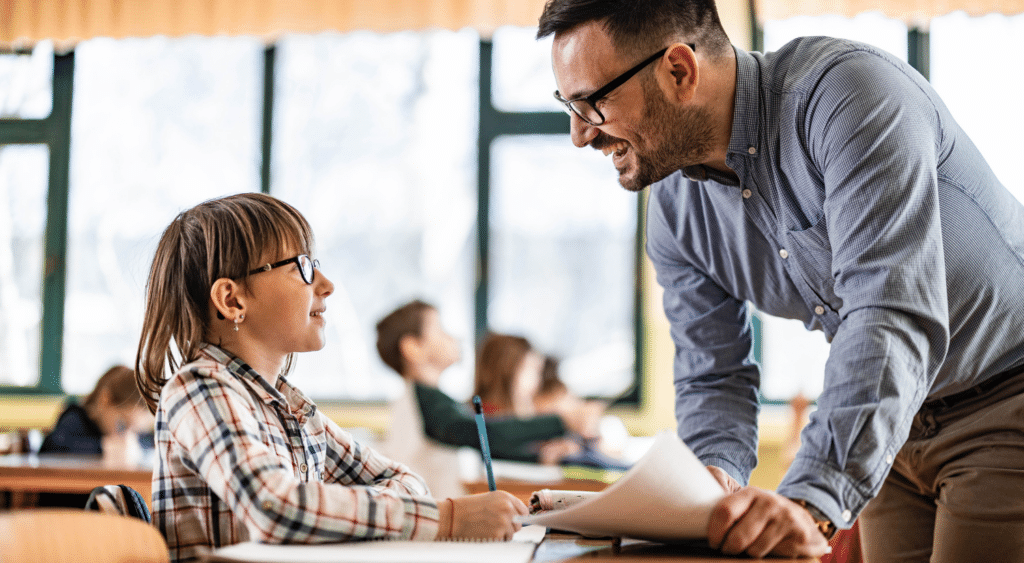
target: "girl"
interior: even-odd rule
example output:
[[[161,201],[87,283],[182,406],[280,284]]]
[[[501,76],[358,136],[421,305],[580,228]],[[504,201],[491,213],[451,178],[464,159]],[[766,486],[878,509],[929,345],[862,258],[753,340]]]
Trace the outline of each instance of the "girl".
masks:
[[[153,418],[142,399],[135,381],[135,374],[128,366],[116,365],[106,371],[98,380],[93,390],[86,396],[81,404],[71,399],[42,443],[39,453],[81,454],[102,455],[104,460],[116,465],[141,463],[143,456],[143,443],[152,448]],[[39,507],[57,507],[84,508],[89,495],[69,493],[41,493],[37,502]]]
[[[621,421],[614,417],[603,416],[606,404],[600,401],[585,401],[569,392],[557,375],[557,363],[552,357],[550,362],[532,347],[528,339],[518,336],[492,333],[482,343],[476,370],[474,394],[480,395],[485,411],[491,414],[519,419],[535,418],[555,414],[568,419],[580,417],[588,421],[588,432],[549,439],[535,445],[537,461],[543,464],[585,465],[609,469],[623,470],[628,468],[628,464],[601,451],[603,434],[611,432],[616,422],[625,434]],[[555,392],[550,396],[541,396],[542,389],[549,393],[560,384],[563,392]],[[551,373],[545,375],[545,368]]]
[[[540,388],[544,357],[534,350],[527,339],[520,336],[491,333],[485,339],[481,346],[476,370],[474,395],[480,395],[486,414],[507,415],[521,418],[532,417],[535,413],[533,399]]]
[[[139,386],[156,419],[156,465],[153,484],[153,521],[166,537],[172,561],[191,561],[207,549],[252,540],[274,543],[319,543],[360,539],[509,538],[518,527],[513,516],[527,513],[525,504],[502,491],[439,501],[432,499],[420,476],[360,444],[328,418],[286,378],[294,353],[318,350],[324,346],[326,299],[335,289],[313,258],[313,235],[304,217],[290,205],[265,194],[245,193],[208,201],[178,215],[161,237],[150,272],[145,319],[136,362]]]

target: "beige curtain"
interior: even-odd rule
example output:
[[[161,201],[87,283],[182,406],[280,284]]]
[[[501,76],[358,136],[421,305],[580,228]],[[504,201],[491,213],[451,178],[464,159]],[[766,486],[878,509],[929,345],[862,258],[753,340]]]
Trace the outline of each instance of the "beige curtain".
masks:
[[[77,41],[94,37],[128,37],[200,35],[252,35],[271,40],[283,33],[313,33],[332,30],[347,31],[360,29],[383,32],[411,29],[473,27],[485,36],[501,25],[535,26],[545,0],[0,0],[0,48],[27,47],[42,39],[52,39],[58,48],[71,47]],[[787,18],[796,15],[840,14],[849,16],[868,11],[878,11],[911,24],[925,27],[932,17],[959,10],[975,15],[990,13],[1016,14],[1024,12],[1024,0],[754,0],[761,21]]]
[[[798,15],[813,15],[836,14],[847,16],[853,16],[863,12],[877,11],[887,16],[916,26],[927,27],[929,21],[934,17],[957,11],[963,11],[973,16],[995,13],[1010,15],[1024,13],[1024,0],[820,0],[756,0],[759,21],[786,19]]]
[[[283,33],[312,33],[328,31],[370,30],[380,32],[433,28],[459,29],[470,26],[486,36],[501,25],[535,26],[545,0],[0,0],[0,47],[12,48],[27,47],[42,39],[52,39],[59,48],[72,46],[77,41],[94,37],[128,37],[200,35],[253,35],[271,40]]]

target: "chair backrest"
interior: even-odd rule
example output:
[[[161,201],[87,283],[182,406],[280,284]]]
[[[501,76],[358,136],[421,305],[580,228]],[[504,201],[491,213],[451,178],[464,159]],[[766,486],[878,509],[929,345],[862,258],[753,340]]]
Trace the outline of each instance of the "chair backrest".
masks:
[[[0,563],[44,563],[58,561],[74,561],[78,563],[169,563],[169,554],[165,541],[155,527],[135,518],[71,509],[26,509],[0,513]]]
[[[130,486],[121,484],[95,487],[91,492],[85,506],[85,510],[93,510],[109,514],[136,517],[150,524],[151,515],[147,505],[141,494]]]

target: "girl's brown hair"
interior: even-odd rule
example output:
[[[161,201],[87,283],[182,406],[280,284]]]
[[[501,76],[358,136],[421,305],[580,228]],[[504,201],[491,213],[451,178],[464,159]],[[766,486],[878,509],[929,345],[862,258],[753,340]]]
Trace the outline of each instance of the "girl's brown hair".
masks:
[[[106,392],[110,406],[120,408],[126,407],[139,406],[143,405],[143,399],[137,386],[135,374],[131,368],[123,365],[115,365],[107,370],[98,380],[93,390],[84,398],[82,406],[91,413],[97,408],[101,395]]]
[[[196,359],[201,345],[206,341],[211,321],[210,292],[214,282],[222,277],[240,281],[244,285],[250,271],[266,260],[277,259],[287,247],[311,256],[314,244],[313,234],[306,220],[294,207],[269,195],[258,193],[245,193],[209,200],[179,214],[165,230],[158,244],[147,283],[145,316],[136,358],[136,377],[138,386],[149,409],[155,412],[160,393],[169,376],[182,365]],[[284,372],[291,367],[290,355]]]
[[[482,401],[493,404],[502,412],[513,412],[513,388],[517,371],[523,360],[533,349],[526,337],[492,333],[486,337],[481,346],[476,368],[474,395],[479,395]]]

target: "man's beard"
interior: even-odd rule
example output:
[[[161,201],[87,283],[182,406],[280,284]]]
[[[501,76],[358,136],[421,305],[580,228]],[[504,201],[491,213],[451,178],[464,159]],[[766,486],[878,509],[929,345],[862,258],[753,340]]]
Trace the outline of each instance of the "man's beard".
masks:
[[[629,142],[629,151],[633,152],[635,173],[632,177],[626,176],[627,168],[619,168],[619,182],[626,190],[637,192],[683,168],[704,162],[711,151],[713,133],[711,113],[704,107],[691,107],[683,108],[672,106],[653,84],[645,84],[645,107],[641,122],[636,131],[636,137],[644,142],[644,148]],[[611,145],[622,140],[600,133],[591,144],[595,148]]]

